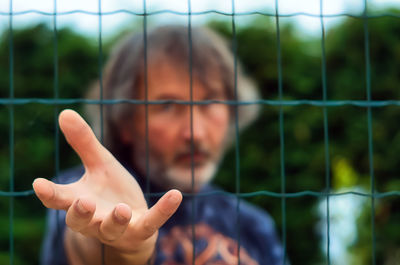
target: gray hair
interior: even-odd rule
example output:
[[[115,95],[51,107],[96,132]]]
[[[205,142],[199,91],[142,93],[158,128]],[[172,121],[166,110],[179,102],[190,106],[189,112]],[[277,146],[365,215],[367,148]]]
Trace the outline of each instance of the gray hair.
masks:
[[[207,71],[217,70],[220,75],[225,88],[228,100],[235,100],[235,77],[234,58],[226,41],[215,32],[207,28],[193,27],[191,31],[191,42],[189,42],[188,28],[184,26],[164,26],[152,30],[147,33],[147,46],[145,47],[143,33],[129,35],[117,44],[113,50],[103,72],[103,99],[136,99],[138,91],[137,87],[144,83],[145,76],[145,49],[147,49],[147,61],[156,60],[166,60],[175,64],[189,67],[189,56],[192,55],[192,73],[203,84],[208,84]],[[119,159],[129,163],[131,151],[129,146],[125,146],[121,141],[120,132],[126,122],[132,115],[134,108],[132,104],[126,103],[104,105],[103,125],[104,143],[109,150]],[[237,63],[237,102],[248,101],[258,100],[258,92],[254,83],[243,72],[239,63]],[[240,106],[238,112],[238,125],[240,130],[246,127],[256,118],[259,108],[256,104]],[[98,108],[93,105],[87,105],[87,114],[97,135],[99,135],[101,123]],[[100,87],[98,81],[89,91],[88,98],[93,99],[100,99]],[[231,111],[231,122],[230,139],[234,134],[235,120],[233,111]],[[191,53],[188,51],[191,46]]]

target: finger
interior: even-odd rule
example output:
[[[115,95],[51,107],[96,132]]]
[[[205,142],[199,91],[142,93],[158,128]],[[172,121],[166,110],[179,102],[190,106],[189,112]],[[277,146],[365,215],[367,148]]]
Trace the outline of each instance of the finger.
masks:
[[[170,190],[151,208],[135,222],[135,227],[134,231],[138,237],[144,240],[148,238],[154,234],[175,212],[179,206],[182,200],[182,194],[177,190]]]
[[[75,200],[75,201],[68,210],[66,216],[66,224],[74,231],[79,232],[85,228],[86,228],[92,219],[95,212],[96,207],[95,203],[87,198],[82,197]]]
[[[81,159],[84,165],[88,167],[92,166],[96,164],[104,163],[109,155],[108,151],[105,149],[97,139],[90,127],[80,115],[76,112],[72,110],[68,109],[61,112],[59,116],[59,121],[60,127],[68,142],[71,146],[77,153]]]
[[[72,190],[73,190],[72,184],[63,185],[61,184],[56,184],[52,182],[42,178],[37,178],[39,179],[35,179],[32,185],[34,190],[36,194],[46,208],[61,209],[65,210],[69,208],[73,201],[75,196]]]
[[[100,226],[100,238],[106,242],[113,241],[119,238],[123,234],[127,227],[132,216],[132,211],[130,207],[125,204],[121,203],[116,206],[112,212],[108,214]]]

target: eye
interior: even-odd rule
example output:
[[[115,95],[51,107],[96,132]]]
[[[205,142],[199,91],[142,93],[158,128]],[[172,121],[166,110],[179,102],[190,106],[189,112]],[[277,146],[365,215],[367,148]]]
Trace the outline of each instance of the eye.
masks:
[[[169,111],[173,109],[173,104],[171,103],[164,103],[166,104],[161,104],[160,106],[160,110],[163,111]]]

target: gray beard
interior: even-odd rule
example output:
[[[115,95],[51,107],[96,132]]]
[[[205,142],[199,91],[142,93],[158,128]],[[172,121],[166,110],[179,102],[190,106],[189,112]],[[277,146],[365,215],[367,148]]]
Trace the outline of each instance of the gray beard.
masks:
[[[150,181],[157,186],[168,190],[171,189],[177,189],[181,191],[190,193],[199,191],[203,186],[211,181],[215,175],[220,163],[221,158],[216,161],[210,161],[201,166],[195,166],[193,171],[191,167],[180,167],[174,166],[170,167],[166,166],[156,157],[150,154],[148,158],[149,160],[149,172],[146,171],[146,156],[142,155],[146,152],[134,152],[133,159],[134,164],[140,172],[146,172]]]

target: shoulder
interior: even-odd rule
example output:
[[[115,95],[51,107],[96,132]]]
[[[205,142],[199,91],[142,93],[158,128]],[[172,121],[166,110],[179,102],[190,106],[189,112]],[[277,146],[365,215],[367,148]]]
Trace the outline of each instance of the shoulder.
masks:
[[[269,214],[263,209],[259,207],[248,202],[242,198],[238,197],[234,194],[225,192],[219,188],[215,186],[209,185],[202,192],[201,197],[205,197],[202,200],[212,207],[216,209],[219,213],[225,213],[230,217],[234,216],[238,216],[242,221],[250,221],[254,224],[258,223],[261,224],[263,229],[269,227],[273,230],[275,225],[273,220]]]

